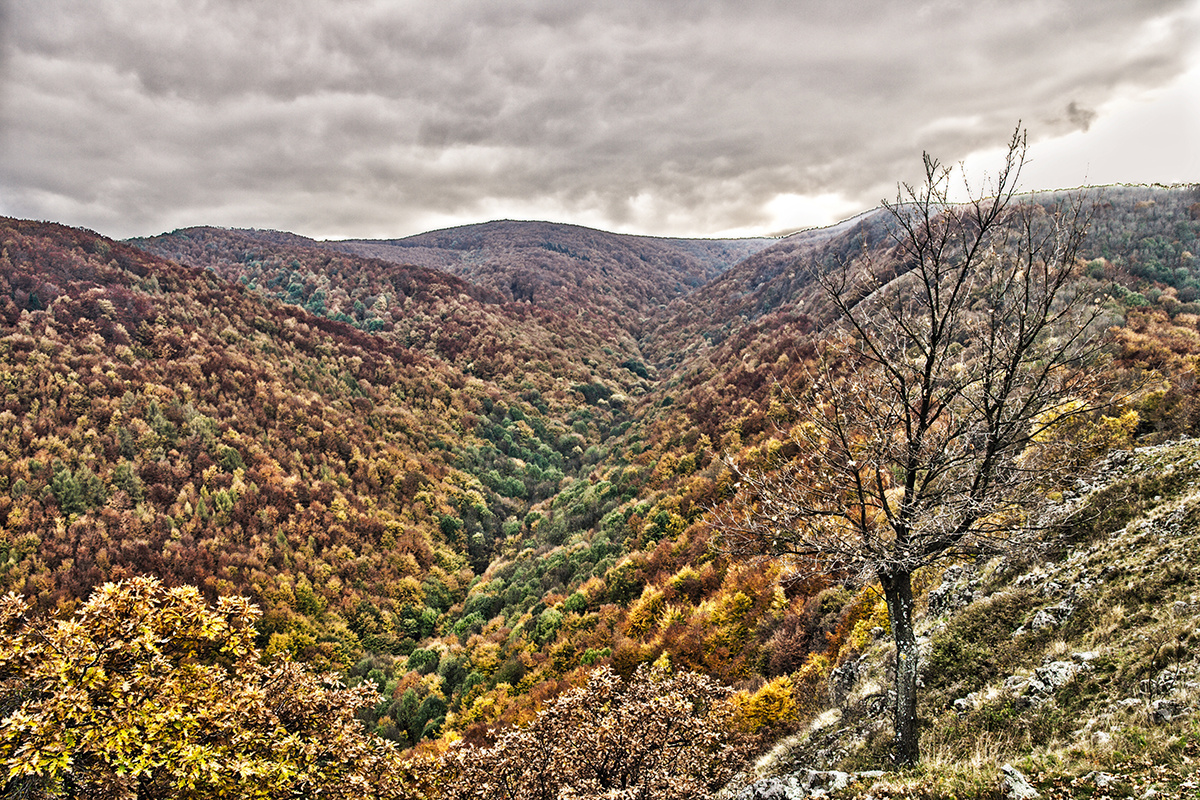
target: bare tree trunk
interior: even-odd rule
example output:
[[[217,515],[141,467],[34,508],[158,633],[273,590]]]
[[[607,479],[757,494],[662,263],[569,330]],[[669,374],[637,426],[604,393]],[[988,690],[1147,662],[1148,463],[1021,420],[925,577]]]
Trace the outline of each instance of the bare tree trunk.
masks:
[[[918,652],[912,621],[913,609],[913,599],[910,570],[898,570],[880,576],[888,611],[893,637],[897,647],[896,658],[893,758],[898,767],[915,765],[919,759],[919,746],[916,708],[917,702]]]

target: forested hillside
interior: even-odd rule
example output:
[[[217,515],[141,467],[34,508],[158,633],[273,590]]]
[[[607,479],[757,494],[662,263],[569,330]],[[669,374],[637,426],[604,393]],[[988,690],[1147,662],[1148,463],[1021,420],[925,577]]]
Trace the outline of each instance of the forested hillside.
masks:
[[[753,253],[772,244],[768,239],[712,240],[667,239],[613,234],[575,226],[538,222],[503,221],[450,229],[394,240],[357,240],[317,242],[281,232],[188,229],[134,242],[149,251],[193,265],[213,267],[229,278],[256,285],[282,300],[298,303],[373,331],[387,325],[390,306],[379,306],[380,295],[387,301],[388,283],[420,266],[462,278],[476,288],[471,294],[486,302],[511,302],[582,319],[607,339],[643,336],[663,305],[694,290]],[[355,267],[316,270],[317,277],[273,272],[274,262],[262,263],[264,253],[280,253],[287,248],[325,250],[327,267],[332,255],[358,256],[348,260],[357,264],[369,259],[388,263],[386,278],[366,277]],[[355,282],[339,281],[339,273],[350,272]],[[302,288],[292,289],[299,277]]]
[[[617,314],[598,313],[592,305],[575,306],[553,297],[542,303],[514,302],[492,287],[476,285],[430,267],[405,265],[345,253],[336,247],[284,234],[202,228],[181,231],[136,243],[151,252],[191,266],[207,268],[266,297],[301,306],[313,314],[336,320],[447,362],[484,379],[509,382],[512,386],[554,393],[560,380],[588,383],[603,378],[610,393],[630,386],[640,375],[621,365],[641,357],[635,339],[621,327]]]
[[[551,703],[581,686],[616,692],[603,676],[695,671],[739,690],[729,711],[744,756],[803,726],[825,706],[835,670],[865,653],[889,622],[877,595],[833,576],[790,581],[780,565],[733,558],[717,539],[709,513],[734,493],[726,456],[746,468],[769,468],[788,455],[787,432],[802,416],[795,399],[816,371],[820,344],[835,315],[813,277],[867,255],[886,262],[896,245],[886,212],[876,211],[833,227],[773,241],[711,242],[622,237],[565,226],[495,223],[383,242],[327,243],[283,233],[193,228],[130,244],[54,224],[4,220],[0,226],[0,379],[5,388],[0,459],[0,589],[18,592],[40,613],[68,615],[103,582],[142,575],[198,587],[207,600],[244,595],[263,610],[254,634],[260,650],[339,670],[353,684],[374,684],[383,698],[359,713],[370,731],[420,753],[441,755],[454,739],[486,746]],[[1110,335],[1106,356],[1115,399],[1088,422],[1110,449],[1200,435],[1200,196],[1188,188],[1093,189],[1095,208],[1075,276]]]
[[[702,285],[751,254],[773,243],[768,239],[706,240],[671,239],[612,234],[575,226],[538,222],[502,221],[432,232],[397,240],[355,240],[330,244],[338,248],[400,264],[414,263],[441,269],[502,294],[507,299],[530,302],[545,307],[563,307],[614,318],[625,330],[640,337],[662,305]]]
[[[86,232],[51,225],[7,221],[3,229],[5,306],[4,364],[6,448],[0,513],[6,534],[4,584],[33,597],[42,608],[74,602],[104,580],[149,573],[199,586],[211,595],[247,592],[267,609],[261,635],[278,646],[337,663],[346,658],[344,632],[316,622],[329,606],[350,612],[360,597],[389,597],[412,604],[414,625],[421,616],[422,580],[433,580],[447,594],[456,588],[466,555],[446,545],[437,523],[476,482],[454,467],[447,443],[462,439],[472,424],[463,405],[465,378],[417,351],[401,348],[297,308],[263,304],[245,290],[206,272],[166,262]]]

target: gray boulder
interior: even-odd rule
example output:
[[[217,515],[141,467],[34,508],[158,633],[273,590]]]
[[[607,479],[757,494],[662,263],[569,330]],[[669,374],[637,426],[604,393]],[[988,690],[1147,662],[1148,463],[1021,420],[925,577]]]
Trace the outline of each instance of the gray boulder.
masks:
[[[1031,800],[1040,797],[1040,793],[1033,787],[1022,773],[1009,764],[1005,764],[1000,768],[1004,775],[1004,788],[1007,800]]]

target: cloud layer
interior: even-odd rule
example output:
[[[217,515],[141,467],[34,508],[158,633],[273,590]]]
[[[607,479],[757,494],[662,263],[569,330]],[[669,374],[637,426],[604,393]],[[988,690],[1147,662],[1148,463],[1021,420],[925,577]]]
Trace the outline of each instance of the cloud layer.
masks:
[[[823,196],[829,209],[874,205],[898,180],[914,178],[922,149],[952,161],[1004,142],[1018,119],[1042,139],[1089,129],[1098,108],[1117,94],[1163,86],[1186,70],[1195,38],[1195,3],[1171,0],[1018,0],[1006,3],[755,0],[728,2],[496,0],[7,0],[0,71],[0,213],[61,220],[118,236],[152,233],[191,223],[285,228],[314,236],[394,236],[470,219],[539,216],[615,229],[674,235],[700,235],[772,225],[781,208],[805,208]]]

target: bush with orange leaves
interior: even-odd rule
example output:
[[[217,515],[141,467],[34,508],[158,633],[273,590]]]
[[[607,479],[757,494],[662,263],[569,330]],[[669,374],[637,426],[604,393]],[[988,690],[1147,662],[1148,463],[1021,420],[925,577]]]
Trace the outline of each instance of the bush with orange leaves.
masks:
[[[706,797],[724,785],[741,760],[737,754],[745,752],[734,724],[729,689],[709,678],[689,671],[669,674],[664,670],[641,665],[626,684],[616,672],[603,666],[592,673],[586,685],[569,691],[545,708],[529,725],[502,733],[490,748],[456,744],[443,756],[438,771],[437,795],[452,800],[472,798],[505,798],[509,800],[665,800]]]

